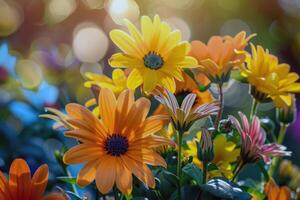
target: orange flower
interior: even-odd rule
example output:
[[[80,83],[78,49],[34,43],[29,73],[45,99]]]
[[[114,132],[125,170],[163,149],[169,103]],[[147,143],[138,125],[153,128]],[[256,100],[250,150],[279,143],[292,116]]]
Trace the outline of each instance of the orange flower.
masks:
[[[266,183],[264,190],[264,191],[266,195],[268,200],[290,200],[291,198],[291,192],[289,188],[285,186],[281,187],[278,187],[274,180],[271,178],[268,183]]]
[[[239,65],[244,62],[245,58],[245,54],[244,49],[247,45],[249,40],[255,35],[253,34],[246,38],[246,34],[244,31],[239,33],[234,37],[228,36],[221,37],[221,36],[212,36],[206,45],[200,41],[192,41],[192,48],[189,54],[197,59],[200,65],[199,66],[200,71],[206,75],[212,82],[220,84],[228,81],[230,76],[230,72],[232,68]]]
[[[3,200],[67,200],[66,196],[62,194],[58,193],[53,193],[49,195],[42,197],[43,193],[46,188],[48,180],[48,166],[45,164],[39,167],[32,178],[31,173],[28,165],[25,160],[21,159],[15,159],[11,165],[9,173],[9,179],[8,181],[0,170],[0,199]]]
[[[78,174],[77,181],[78,185],[83,187],[89,184],[96,179],[96,185],[99,191],[104,194],[109,192],[115,184],[123,194],[130,194],[132,190],[132,174],[151,188],[155,188],[155,182],[153,174],[147,165],[159,166],[166,167],[167,164],[163,158],[152,149],[167,144],[174,145],[173,141],[152,134],[161,130],[167,120],[165,116],[160,115],[156,115],[146,118],[150,108],[150,101],[143,97],[135,101],[133,92],[129,90],[125,90],[119,95],[117,99],[110,89],[102,88],[100,91],[98,104],[101,118],[101,121],[90,111],[81,105],[75,104],[69,104],[65,107],[69,117],[67,121],[77,128],[75,130],[67,131],[64,135],[77,139],[81,143],[66,152],[63,159],[66,164],[74,164],[85,163],[85,165]]]

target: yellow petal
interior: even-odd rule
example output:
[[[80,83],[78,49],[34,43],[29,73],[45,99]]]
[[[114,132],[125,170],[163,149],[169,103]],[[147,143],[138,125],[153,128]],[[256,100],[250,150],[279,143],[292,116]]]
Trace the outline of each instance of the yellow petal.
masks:
[[[160,79],[161,85],[172,93],[174,93],[176,89],[176,85],[174,79],[174,78],[166,76],[165,76]]]
[[[136,43],[128,34],[123,31],[115,29],[110,32],[110,37],[115,44],[125,53],[133,57],[140,58],[142,58],[144,54],[137,48],[137,44]]]
[[[140,73],[137,69],[133,69],[130,73],[127,80],[127,87],[132,90],[134,90],[143,83],[143,78]]]

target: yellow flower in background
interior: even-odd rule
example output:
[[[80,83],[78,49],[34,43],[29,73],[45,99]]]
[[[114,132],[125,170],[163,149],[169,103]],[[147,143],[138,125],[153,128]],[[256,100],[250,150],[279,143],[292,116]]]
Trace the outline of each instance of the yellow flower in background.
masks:
[[[96,97],[98,96],[100,87],[101,88],[106,88],[111,89],[116,96],[117,96],[128,87],[126,86],[127,78],[127,77],[124,71],[120,69],[114,69],[112,73],[112,79],[107,76],[103,74],[99,74],[88,72],[85,75],[88,80],[84,83],[84,86],[88,88],[94,88],[92,89],[94,92]],[[85,106],[89,108],[94,106],[98,104],[96,98],[92,98],[86,102]],[[100,108],[96,107],[93,109],[93,113],[97,116],[99,115],[99,109]]]
[[[232,68],[240,65],[244,62],[246,53],[244,49],[247,45],[250,39],[256,35],[253,34],[246,38],[246,32],[242,31],[233,37],[229,36],[220,37],[222,36],[214,36],[209,39],[207,45],[200,41],[192,41],[190,55],[194,57],[198,60],[199,64],[198,69],[208,77],[212,82],[216,83],[221,84],[228,81],[230,76],[230,72]]]
[[[213,163],[219,168],[219,170],[215,170],[209,171],[209,177],[225,176],[225,177],[230,179],[233,175],[232,172],[232,168],[230,163],[236,161],[240,153],[240,149],[236,149],[236,144],[232,142],[227,140],[226,136],[222,134],[220,134],[215,137],[213,141],[214,151],[214,158],[212,162]],[[188,148],[189,149],[185,150],[185,154],[193,157],[193,161],[198,167],[202,168],[202,163],[197,157],[197,147],[196,142],[194,139],[193,141],[189,141],[187,142]],[[201,137],[201,132],[197,132],[197,141],[199,141]]]
[[[141,32],[128,20],[124,21],[129,31],[130,35],[121,30],[116,29],[110,32],[110,36],[112,40],[123,52],[114,54],[110,59],[109,62],[112,67],[122,67],[131,69],[127,82],[127,87],[130,89],[134,89],[143,84],[143,90],[147,93],[151,92],[157,86],[162,86],[174,93],[176,88],[175,79],[183,82],[182,69],[196,67],[197,63],[196,59],[187,55],[190,49],[190,44],[185,41],[181,41],[181,34],[178,30],[172,31],[170,27],[167,23],[161,21],[159,16],[155,15],[153,22],[148,16],[143,16],[141,19]]]
[[[284,63],[280,64],[277,57],[269,53],[269,51],[264,49],[260,46],[255,47],[251,43],[252,55],[247,56],[246,62],[246,66],[242,66],[242,75],[247,78],[249,83],[254,87],[257,92],[264,94],[268,98],[272,99],[276,107],[280,107],[289,106],[292,104],[292,97],[289,93],[296,93],[300,92],[300,83],[295,83],[299,78],[298,74],[290,72],[290,66]],[[257,100],[262,100],[256,95],[253,96],[257,98]]]

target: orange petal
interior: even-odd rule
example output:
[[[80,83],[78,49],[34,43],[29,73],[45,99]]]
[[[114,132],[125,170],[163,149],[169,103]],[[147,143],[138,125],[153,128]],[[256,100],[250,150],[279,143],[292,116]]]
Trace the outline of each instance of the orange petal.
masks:
[[[131,193],[132,189],[132,175],[131,171],[127,169],[127,168],[124,164],[121,159],[118,159],[117,172],[116,180],[116,184],[119,190],[123,193],[127,195]]]
[[[99,107],[100,115],[102,119],[103,123],[108,129],[109,133],[111,134],[114,132],[115,118],[116,105],[117,105],[116,99],[114,94],[110,89],[102,88],[99,95]]]
[[[31,175],[29,167],[24,159],[15,159],[11,165],[10,167],[9,178],[9,186],[10,192],[13,198],[16,199],[26,199],[29,197],[31,182]]]
[[[10,200],[10,197],[8,189],[9,189],[8,186],[8,182],[6,178],[2,172],[0,170],[0,199],[6,199]]]
[[[291,200],[291,192],[289,188],[285,186],[284,186],[280,188],[280,191],[277,197],[277,200]]]
[[[68,198],[66,197],[67,196],[61,193],[52,193],[42,198],[42,200],[68,200]]]
[[[126,119],[129,112],[134,102],[134,94],[133,92],[129,90],[124,90],[119,96],[117,101],[116,118],[116,126],[118,126],[115,131],[118,132],[120,132],[122,127],[124,126],[125,119]]]
[[[73,103],[71,103],[66,105],[66,110],[68,114],[71,118],[79,120],[86,124],[89,130],[93,130],[93,132],[100,133],[98,134],[104,136],[106,135],[104,129],[99,122],[99,118],[98,120],[95,115],[89,110],[83,106]],[[98,131],[95,131],[96,130]]]
[[[65,164],[75,164],[84,163],[97,158],[101,158],[105,153],[105,152],[101,150],[104,148],[99,145],[82,144],[78,144],[80,145],[77,145],[68,150],[64,155],[63,160]]]
[[[31,183],[30,200],[40,200],[40,199],[46,188],[48,181],[48,167],[45,163],[44,165],[40,166],[36,171],[32,178]]]
[[[167,124],[169,121],[169,117],[168,117],[164,115],[154,115],[152,116],[147,118],[143,123],[134,133],[134,137],[137,138],[141,137],[142,138],[146,137],[159,131],[163,128],[163,126]]]
[[[97,169],[96,176],[96,185],[99,191],[103,194],[107,194],[112,188],[115,182],[116,178],[117,164],[116,160],[117,158],[116,157],[107,155],[104,160],[103,158]]]
[[[125,124],[126,124],[126,129],[122,132],[126,135],[130,133],[130,132],[134,130],[134,128],[140,126],[140,125],[145,119],[149,111],[150,107],[150,101],[147,99],[143,97],[141,98],[139,98],[132,106],[127,117]]]
[[[101,143],[102,141],[99,137],[95,136],[96,135],[92,133],[83,129],[79,129],[75,130],[67,131],[64,133],[65,136],[73,138],[80,141],[80,142],[85,143],[90,143],[94,144],[97,143]]]
[[[87,163],[86,164],[80,171],[77,178],[77,183],[80,187],[84,187],[91,183],[94,179],[95,179],[96,175],[97,168],[99,164],[102,159],[100,158],[101,159],[92,160]]]
[[[277,195],[278,197],[279,191],[280,191],[278,186],[276,185],[275,181],[271,178],[267,184],[265,186],[264,191],[266,195],[268,198],[268,200],[277,200]]]
[[[155,188],[155,182],[154,177],[152,173],[148,167],[144,164],[136,161],[125,155],[126,156],[121,156],[121,158],[123,162],[130,171],[141,181],[148,186],[152,188]]]
[[[137,143],[131,148],[129,150],[127,155],[132,158],[132,159],[142,163],[148,164],[154,166],[161,166],[166,168],[167,166],[167,165],[164,159],[158,154],[152,150],[151,149],[147,149],[145,148],[141,149],[140,145]],[[139,146],[139,148],[134,149],[135,146]]]

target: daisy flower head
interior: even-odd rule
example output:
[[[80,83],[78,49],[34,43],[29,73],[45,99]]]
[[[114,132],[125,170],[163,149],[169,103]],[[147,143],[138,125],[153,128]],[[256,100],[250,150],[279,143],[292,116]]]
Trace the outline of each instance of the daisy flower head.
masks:
[[[162,86],[174,93],[176,88],[175,79],[183,82],[182,69],[196,67],[197,63],[196,59],[187,55],[190,49],[190,44],[186,41],[181,41],[181,34],[179,30],[172,31],[170,26],[166,23],[162,21],[157,14],[152,21],[150,17],[146,16],[141,17],[141,32],[128,20],[124,21],[129,31],[130,35],[120,30],[113,30],[109,33],[112,40],[123,52],[114,54],[110,59],[109,62],[112,67],[125,68],[129,68],[131,71],[128,77],[127,86],[130,89],[134,89],[141,85],[143,89],[147,94],[154,90],[156,86]]]
[[[10,167],[9,174],[9,178],[8,180],[0,170],[0,199],[3,200],[66,200],[68,199],[64,194],[60,193],[52,193],[48,195],[42,196],[45,190],[48,182],[48,166],[45,164],[39,167],[36,171],[32,177],[31,176],[30,168],[29,167],[25,160],[21,159],[15,159]]]
[[[299,78],[299,75],[296,73],[290,72],[290,65],[283,63],[279,63],[278,59],[275,55],[270,54],[268,50],[264,50],[259,44],[256,48],[253,44],[251,44],[252,54],[247,56],[246,62],[246,66],[242,66],[242,75],[246,77],[252,88],[251,89],[252,96],[260,102],[265,102],[271,100],[274,102],[275,106],[281,108],[285,106],[291,106],[292,102],[292,98],[291,93],[300,93],[300,83],[296,82]]]
[[[89,184],[96,179],[96,185],[99,191],[104,194],[108,193],[115,184],[123,194],[129,194],[132,190],[132,175],[135,175],[138,179],[151,188],[155,187],[154,177],[148,165],[166,167],[166,162],[154,149],[163,145],[175,145],[172,141],[162,137],[153,135],[155,133],[161,130],[168,120],[165,116],[159,115],[155,115],[147,117],[150,107],[150,101],[143,97],[135,101],[133,92],[129,90],[125,90],[116,98],[113,92],[110,89],[104,88],[100,90],[98,101],[100,119],[96,117],[93,113],[86,108],[78,104],[71,103],[66,106],[66,110],[69,117],[68,122],[77,128],[76,129],[65,132],[65,136],[77,139],[80,143],[67,151],[62,160],[67,164],[74,164],[85,163],[85,166],[82,168],[77,177],[77,184],[83,187]]]
[[[188,131],[190,127],[194,124],[194,122],[198,120],[206,117],[210,115],[216,115],[219,109],[219,103],[215,102],[204,104],[194,107],[193,106],[197,97],[196,94],[191,93],[186,96],[183,100],[180,106],[174,94],[173,94],[169,91],[165,89],[163,92],[156,92],[159,94],[154,97],[165,107],[167,111],[172,123],[174,127],[177,131],[184,132]]]
[[[249,41],[256,34],[253,34],[246,38],[246,34],[244,31],[239,33],[235,37],[227,36],[222,37],[220,36],[212,36],[209,40],[207,45],[200,41],[191,41],[192,48],[189,54],[197,59],[199,63],[198,69],[208,77],[210,81],[214,83],[221,84],[228,81],[230,76],[231,69],[239,66],[244,62],[245,58],[245,52],[244,50],[247,45]]]
[[[259,118],[255,115],[250,123],[244,113],[239,112],[241,120],[241,124],[235,117],[231,116],[229,118],[232,122],[237,130],[240,134],[241,138],[241,151],[240,155],[242,160],[244,164],[247,163],[254,163],[261,159],[263,159],[265,163],[270,164],[271,160],[270,156],[271,157],[284,156],[290,156],[291,152],[287,151],[285,146],[279,144],[273,143],[265,144],[266,134],[262,127],[261,127]]]

